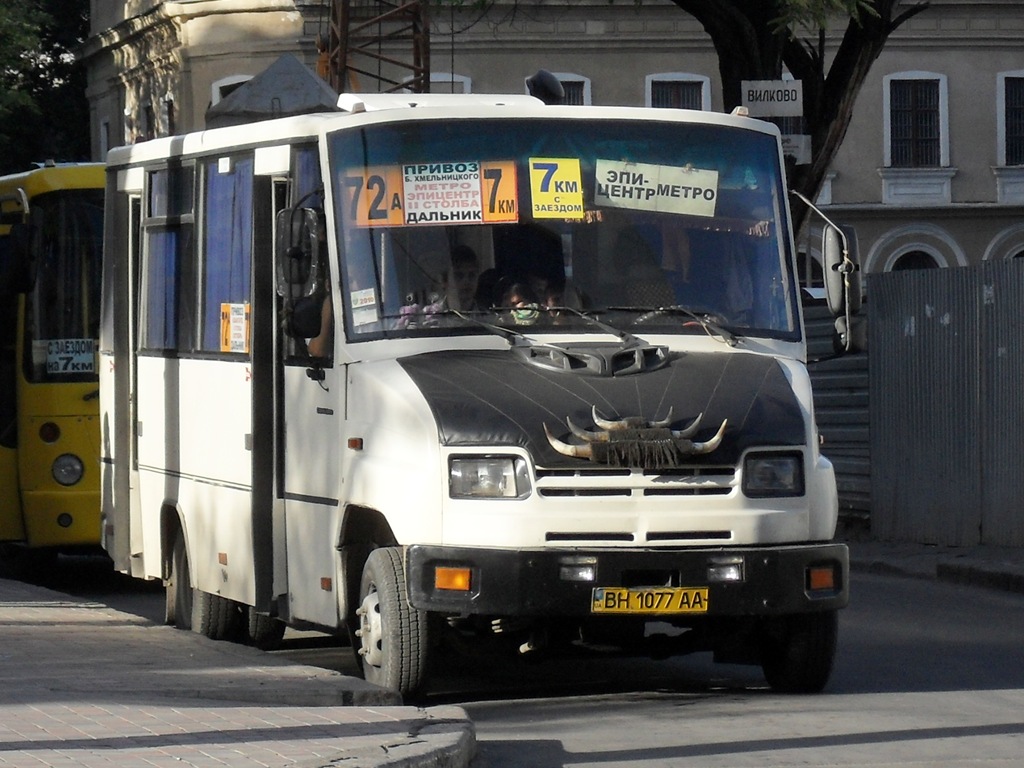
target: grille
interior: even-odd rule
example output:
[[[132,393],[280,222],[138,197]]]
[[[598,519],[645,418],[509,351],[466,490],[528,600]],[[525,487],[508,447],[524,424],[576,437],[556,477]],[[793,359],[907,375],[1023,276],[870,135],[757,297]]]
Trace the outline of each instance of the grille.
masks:
[[[555,498],[578,497],[584,498],[601,497],[718,496],[731,494],[736,482],[736,468],[731,466],[692,466],[663,471],[600,467],[580,469],[537,469],[536,474],[536,490],[542,497]]]

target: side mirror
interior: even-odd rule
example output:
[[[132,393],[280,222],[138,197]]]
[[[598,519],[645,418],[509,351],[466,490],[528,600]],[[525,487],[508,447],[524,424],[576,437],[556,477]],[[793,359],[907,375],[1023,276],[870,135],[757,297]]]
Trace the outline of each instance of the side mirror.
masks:
[[[821,254],[827,304],[835,320],[836,335],[834,339],[834,347],[838,353],[866,350],[866,323],[857,314],[861,308],[862,290],[856,233],[852,227],[836,224],[809,199],[795,190],[790,190],[791,194],[801,200],[823,223]]]
[[[858,243],[855,229],[847,225],[835,225],[827,221],[823,227],[821,252],[827,303],[832,314],[837,317],[859,312],[862,299],[861,275],[858,258]]]
[[[317,289],[321,281],[321,249],[324,231],[321,215],[317,210],[309,208],[291,208],[279,211],[276,221],[275,259],[276,263],[276,286],[278,295],[291,299],[311,296]]]

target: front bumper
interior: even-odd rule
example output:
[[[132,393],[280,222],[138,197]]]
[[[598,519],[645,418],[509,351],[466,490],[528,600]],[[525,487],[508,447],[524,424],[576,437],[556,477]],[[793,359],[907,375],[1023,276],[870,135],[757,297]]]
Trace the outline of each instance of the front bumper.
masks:
[[[515,550],[417,545],[408,547],[406,561],[409,601],[418,610],[456,615],[585,617],[591,615],[592,591],[600,587],[708,587],[707,616],[768,616],[837,609],[848,605],[849,563],[848,548],[842,543],[759,547],[672,549],[559,550],[545,549]],[[436,568],[469,568],[469,589],[462,591],[435,587]],[[742,579],[737,581],[713,581],[708,569],[725,562],[741,563]],[[811,569],[831,568],[834,578],[829,588],[817,588],[810,576]],[[566,577],[585,561],[594,565],[594,580],[585,582]]]

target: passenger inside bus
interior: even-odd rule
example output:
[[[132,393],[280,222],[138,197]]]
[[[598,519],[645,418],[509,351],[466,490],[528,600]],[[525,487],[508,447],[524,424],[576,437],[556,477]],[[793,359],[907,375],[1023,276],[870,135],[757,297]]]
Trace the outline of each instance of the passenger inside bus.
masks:
[[[448,308],[465,311],[486,308],[479,305],[477,301],[478,280],[480,276],[479,260],[473,249],[466,245],[458,244],[451,249],[449,268],[445,275],[442,286],[446,304]]]

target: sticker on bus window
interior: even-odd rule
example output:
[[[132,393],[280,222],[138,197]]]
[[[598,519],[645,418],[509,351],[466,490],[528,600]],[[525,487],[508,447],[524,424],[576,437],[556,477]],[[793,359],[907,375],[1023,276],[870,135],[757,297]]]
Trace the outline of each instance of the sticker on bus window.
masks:
[[[221,344],[220,351],[227,353],[240,353],[245,354],[249,352],[250,305],[246,303],[221,303]]]
[[[346,195],[348,223],[360,227],[415,225],[513,223],[518,221],[518,206],[515,162],[509,161],[475,162],[476,161],[409,164],[369,168],[362,172],[348,173],[342,177],[341,182]]]
[[[91,339],[62,339],[58,340],[46,340],[46,370],[48,374],[64,374],[95,373],[95,341]]]
[[[718,188],[718,171],[597,159],[596,164],[596,185],[594,202],[598,205],[646,211],[708,217],[715,216]]]
[[[379,318],[377,306],[376,292],[374,288],[352,290],[349,294],[352,308],[353,325],[362,326],[378,322]]]
[[[532,205],[531,210],[534,219],[583,219],[585,215],[582,180],[579,160],[575,158],[530,158],[529,167]]]

